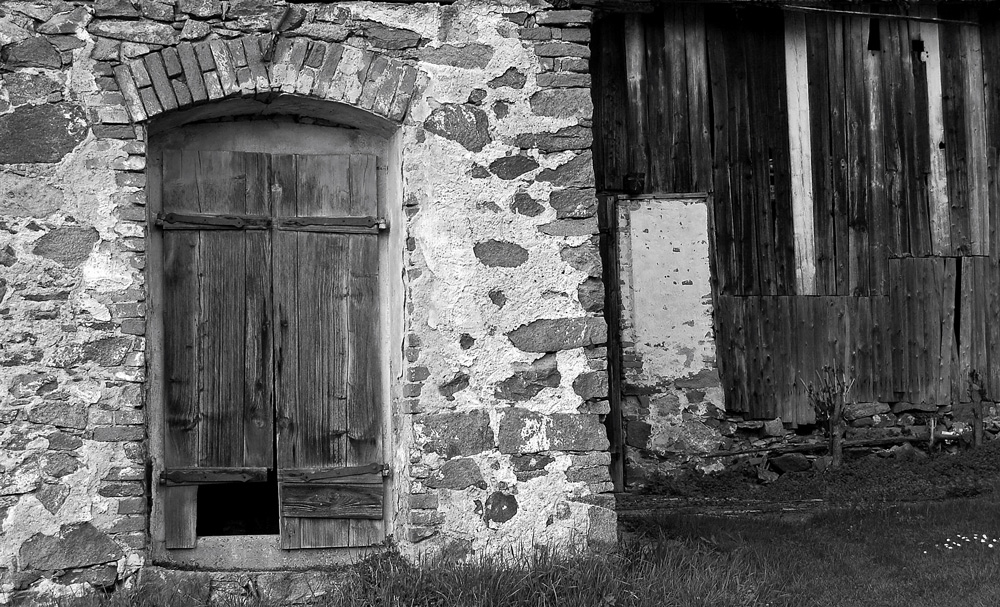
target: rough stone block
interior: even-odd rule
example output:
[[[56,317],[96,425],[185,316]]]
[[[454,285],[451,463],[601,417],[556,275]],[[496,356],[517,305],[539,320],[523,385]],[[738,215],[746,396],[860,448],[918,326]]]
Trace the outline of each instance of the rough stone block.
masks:
[[[566,471],[567,482],[603,483],[611,481],[609,468],[605,465],[600,467],[571,468]]]
[[[79,266],[88,258],[99,238],[97,230],[87,227],[62,227],[53,230],[44,235],[36,241],[32,252],[36,255],[50,259],[64,266],[71,267]]]
[[[585,28],[571,28],[567,29],[562,29],[560,37],[561,40],[570,42],[589,43],[591,40],[591,33],[589,29]]]
[[[495,240],[489,240],[474,245],[474,253],[483,265],[490,267],[500,267],[511,268],[520,266],[528,260],[529,255],[527,250],[523,247],[514,243]]]
[[[170,25],[147,21],[128,21],[96,20],[88,26],[88,30],[91,34],[129,42],[167,46],[171,46],[177,43],[177,31]]]
[[[56,484],[44,484],[36,490],[34,494],[37,500],[52,514],[56,514],[65,502],[70,492],[70,488],[63,484],[54,483]]]
[[[577,407],[577,412],[583,414],[606,415],[610,414],[610,403],[606,400],[589,400],[591,401],[586,401]]]
[[[538,226],[538,231],[545,234],[553,236],[570,237],[594,235],[598,233],[598,224],[596,218],[591,217],[584,219],[558,219],[552,222]]]
[[[138,581],[139,595],[153,597],[164,596],[173,596],[184,597],[185,602],[191,605],[208,605],[211,587],[211,575],[206,572],[176,570],[147,565],[140,570]]]
[[[573,72],[545,72],[537,75],[536,82],[539,87],[546,88],[560,88],[587,87],[591,86],[591,76],[588,74]]]
[[[575,379],[573,383],[573,390],[580,396],[585,399],[593,399],[597,398],[604,399],[608,398],[609,389],[608,376],[606,372],[591,372],[582,374]]]
[[[94,5],[94,16],[101,17],[137,18],[141,15],[134,5],[128,0],[98,0]]]
[[[77,404],[59,401],[47,401],[30,408],[27,414],[28,420],[34,423],[66,428],[84,429],[87,425],[87,414],[86,409]]]
[[[439,505],[439,498],[437,493],[432,493],[417,494],[413,494],[409,495],[409,505],[411,509],[437,509]]]
[[[560,252],[560,258],[576,270],[585,272],[588,276],[595,277],[601,276],[603,264],[602,263],[599,250],[595,243],[586,243],[582,245],[573,247],[564,247]]]
[[[559,387],[561,376],[558,370],[555,354],[546,354],[523,368],[518,370],[510,377],[499,383],[495,390],[495,396],[500,399],[518,402],[531,400],[543,389],[547,387]]]
[[[506,180],[511,180],[535,169],[539,166],[537,161],[529,156],[521,155],[514,155],[499,158],[495,160],[490,164],[489,168],[492,173],[501,179]]]
[[[590,148],[593,143],[593,136],[590,128],[579,126],[569,126],[555,132],[533,133],[525,133],[517,136],[514,142],[516,146],[523,148],[537,148],[544,153],[549,153],[570,150],[581,150]]]
[[[10,103],[16,107],[32,101],[44,100],[54,93],[60,92],[63,86],[62,82],[43,73],[35,74],[20,72],[15,72],[2,75],[3,84],[7,91]]]
[[[468,150],[474,152],[480,152],[491,140],[489,129],[489,118],[483,110],[473,105],[444,104],[433,111],[424,123],[424,128],[428,131],[450,140],[455,141]]]
[[[652,433],[652,429],[651,425],[643,421],[635,420],[628,420],[626,426],[626,444],[637,449],[644,449],[648,448],[650,438]]]
[[[428,439],[425,449],[450,457],[472,455],[493,449],[494,445],[494,434],[490,424],[489,415],[484,411],[473,411],[465,413],[448,413],[419,415],[415,417],[414,422]]]
[[[769,459],[770,463],[779,471],[783,473],[792,472],[799,472],[808,470],[813,466],[808,457],[800,453],[788,453]]]
[[[43,458],[44,463],[42,468],[46,475],[56,478],[61,478],[73,473],[80,468],[80,464],[78,460],[70,454],[65,452],[55,452],[46,454]]]
[[[598,204],[595,189],[583,189],[569,188],[554,191],[550,194],[549,205],[557,211],[557,219],[573,218],[577,219],[595,217]]]
[[[880,402],[874,402],[872,403],[849,403],[844,405],[843,414],[845,419],[849,421],[855,420],[866,417],[870,417],[889,412],[891,407],[888,404]]]
[[[130,497],[118,499],[117,514],[121,515],[138,514],[145,514],[147,505],[146,499],[142,497]]]
[[[586,317],[578,318],[540,319],[519,327],[507,335],[515,347],[525,352],[553,352],[587,346],[604,344],[607,340],[607,324],[603,318]]]
[[[417,510],[410,513],[410,523],[414,525],[425,526],[439,525],[443,523],[445,519],[445,513],[432,510]]]
[[[428,63],[468,69],[483,69],[488,65],[493,56],[495,51],[493,47],[485,44],[477,43],[469,43],[460,45],[445,44],[439,47],[429,47],[422,50],[418,55],[419,59]]]
[[[24,570],[57,570],[83,567],[115,561],[123,556],[123,552],[117,544],[88,522],[61,526],[58,535],[35,534],[22,544],[18,556],[20,568]]]
[[[86,132],[86,125],[84,113],[77,105],[66,103],[56,103],[22,107],[9,114],[0,116],[0,141],[4,141],[6,145],[0,146],[0,164],[27,163],[53,163],[59,161],[84,139]]]
[[[140,9],[143,16],[159,21],[172,22],[174,18],[174,8],[171,3],[163,3],[152,0],[140,0]]]
[[[540,57],[549,57],[553,58],[560,57],[590,58],[590,50],[589,46],[575,43],[553,41],[534,45],[534,50],[536,55]]]
[[[128,335],[140,336],[145,334],[145,319],[124,319],[121,323],[121,332]]]
[[[58,69],[63,65],[59,52],[45,37],[35,36],[3,47],[0,51],[0,67],[9,70],[14,70],[18,68],[37,68]]]
[[[588,10],[550,10],[537,13],[535,17],[537,23],[541,25],[563,25],[578,24],[582,25],[591,23],[593,16],[592,12]]]
[[[178,0],[177,5],[178,12],[186,13],[204,19],[221,15],[222,11],[222,6],[220,0]]]
[[[458,372],[450,379],[443,383],[438,385],[438,392],[449,401],[454,400],[454,394],[463,390],[469,386],[469,375],[463,372]]]
[[[93,440],[101,442],[112,442],[141,441],[145,436],[145,431],[143,427],[127,426],[102,426],[93,429]]]
[[[85,27],[91,21],[92,17],[85,7],[81,6],[68,12],[64,12],[54,15],[44,23],[36,27],[36,31],[41,34],[51,35],[56,34],[73,34]]]
[[[596,415],[561,414],[557,413],[551,416],[551,426],[547,431],[550,449],[566,451],[605,451],[610,447],[605,426],[600,423]]]
[[[437,533],[437,527],[413,526],[407,527],[406,534],[407,540],[413,543],[419,543],[433,536]]]
[[[543,116],[567,118],[590,119],[593,113],[593,104],[589,88],[560,88],[558,89],[544,89],[537,92],[530,98],[530,105],[533,112],[538,115]]]
[[[568,71],[584,73],[589,73],[589,62],[587,59],[575,58],[563,58],[558,60],[558,69],[561,71]]]
[[[135,482],[130,481],[126,482],[104,482],[98,490],[98,494],[104,497],[136,497],[144,495],[144,488],[142,482]]]
[[[518,504],[516,496],[498,491],[491,494],[487,499],[484,505],[483,518],[487,524],[493,523],[494,525],[498,525],[508,521],[516,515],[518,511]]]
[[[613,550],[617,547],[618,539],[617,533],[618,527],[616,512],[612,509],[595,506],[590,506],[588,510],[588,520],[587,539],[588,547],[593,550]]]
[[[511,67],[506,70],[502,75],[492,79],[486,84],[491,88],[495,88],[507,87],[518,90],[522,89],[527,80],[526,75],[515,68]]]
[[[768,420],[763,423],[763,436],[782,436],[786,433],[781,419],[777,418],[778,419]]]
[[[23,217],[44,218],[57,211],[64,202],[64,196],[61,190],[41,183],[34,179],[12,173],[0,173],[0,191],[5,192],[0,198],[0,214],[12,217]],[[9,267],[16,261],[16,255],[13,249],[8,244],[0,255],[0,264]]]
[[[537,177],[537,181],[550,182],[557,187],[582,188],[593,188],[595,181],[592,152],[587,150],[580,153],[561,165],[553,169],[547,169],[540,172]]]

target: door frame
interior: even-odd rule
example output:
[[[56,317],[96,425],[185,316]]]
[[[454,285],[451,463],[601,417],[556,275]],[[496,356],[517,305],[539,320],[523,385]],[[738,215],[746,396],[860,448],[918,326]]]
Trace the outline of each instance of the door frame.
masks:
[[[379,234],[379,282],[383,407],[383,460],[395,471],[405,470],[405,459],[399,455],[395,429],[401,427],[402,417],[393,403],[399,400],[401,390],[404,295],[402,269],[405,232],[402,209],[401,135],[398,131],[389,137],[349,128],[300,123],[291,117],[275,116],[263,119],[205,123],[151,131],[148,143],[146,176],[147,222],[146,273],[148,294],[147,355],[147,418],[150,496],[150,556],[153,563],[190,565],[219,569],[286,569],[341,564],[351,561],[372,548],[345,548],[280,550],[279,535],[216,536],[200,538],[196,549],[166,549],[164,544],[163,495],[158,479],[163,467],[163,437],[164,359],[162,231],[150,227],[161,208],[162,150],[167,148],[208,149],[276,153],[314,153],[318,154],[369,153],[377,157],[378,214],[387,219],[390,228]],[[402,524],[394,495],[400,495],[402,474],[391,474],[384,496],[386,537],[397,534]]]

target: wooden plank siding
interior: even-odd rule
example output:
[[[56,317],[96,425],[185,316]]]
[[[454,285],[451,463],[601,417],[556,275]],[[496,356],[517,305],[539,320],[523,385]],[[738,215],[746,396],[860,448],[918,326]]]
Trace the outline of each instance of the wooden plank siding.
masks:
[[[771,7],[660,5],[652,13],[598,19],[594,28],[595,169],[599,191],[622,193],[627,173],[644,175],[642,195],[707,191],[712,194],[710,246],[718,355],[728,410],[755,418],[780,417],[788,423],[812,423],[808,391],[827,368],[855,381],[851,398],[860,401],[947,403],[968,401],[971,377],[980,376],[989,400],[1000,398],[1000,212],[992,208],[1000,198],[1000,27],[1000,11],[994,8],[933,6],[910,8],[911,15],[944,19],[943,23],[900,19],[894,6],[854,7],[855,15],[787,12]]]

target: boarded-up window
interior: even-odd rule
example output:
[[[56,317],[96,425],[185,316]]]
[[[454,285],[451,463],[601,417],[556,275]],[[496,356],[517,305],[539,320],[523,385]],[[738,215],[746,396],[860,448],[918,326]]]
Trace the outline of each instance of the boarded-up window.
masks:
[[[376,157],[369,155],[283,155],[224,151],[164,150],[162,157],[162,209],[156,224],[163,230],[164,318],[164,508],[167,548],[190,548],[196,545],[198,487],[207,484],[277,482],[277,503],[271,504],[280,520],[281,546],[287,549],[370,545],[383,539],[382,389],[379,328]],[[241,504],[226,500],[217,507],[238,510]]]

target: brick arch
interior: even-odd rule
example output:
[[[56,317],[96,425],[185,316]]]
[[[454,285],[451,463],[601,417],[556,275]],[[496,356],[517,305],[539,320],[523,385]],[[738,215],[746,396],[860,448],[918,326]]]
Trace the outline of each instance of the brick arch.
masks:
[[[304,38],[280,39],[275,46],[270,60],[265,59],[271,37],[258,35],[194,43],[182,42],[125,62],[114,68],[114,75],[133,123],[141,123],[166,112],[185,109],[205,103],[237,98],[264,98],[287,94],[346,104],[399,124],[405,118],[416,84],[418,69],[404,61],[339,43],[330,43]]]

